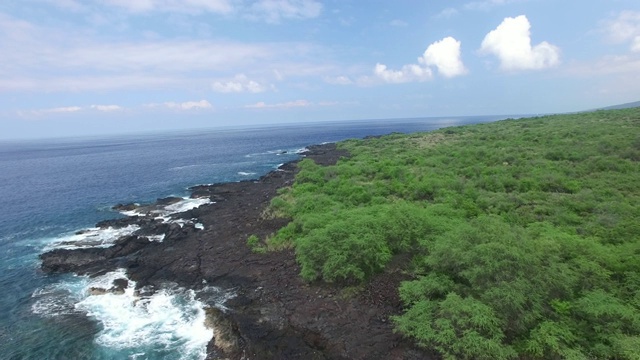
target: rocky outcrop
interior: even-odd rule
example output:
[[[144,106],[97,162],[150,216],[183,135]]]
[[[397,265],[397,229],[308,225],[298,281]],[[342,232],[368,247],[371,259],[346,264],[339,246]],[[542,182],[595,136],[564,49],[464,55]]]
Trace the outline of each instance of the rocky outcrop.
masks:
[[[154,214],[152,213],[157,212],[161,212],[166,206],[176,204],[184,199],[177,197],[158,198],[154,203],[150,204],[142,205],[136,203],[122,204],[118,204],[112,207],[112,209],[121,212],[132,212],[132,211],[141,216]]]
[[[215,307],[209,307],[205,309],[206,316],[205,325],[214,330],[214,337],[210,345],[209,351],[213,352],[217,352],[226,357],[237,357],[242,356],[243,344],[242,337],[237,327],[237,323],[220,309]]]
[[[120,295],[125,293],[125,289],[128,287],[129,283],[127,279],[120,278],[113,281],[112,286],[108,288],[96,287],[92,287],[88,290],[90,295],[103,295],[109,293]]]
[[[353,294],[337,286],[326,284],[308,284],[301,280],[294,252],[290,250],[257,254],[247,247],[246,240],[251,234],[263,239],[287,224],[287,220],[264,217],[263,212],[280,188],[292,185],[296,169],[295,163],[289,163],[257,180],[191,187],[194,197],[208,197],[215,202],[174,216],[189,222],[183,225],[163,223],[143,216],[104,222],[99,226],[123,226],[135,224],[141,227],[133,236],[121,239],[109,249],[57,250],[41,255],[43,271],[91,273],[124,267],[138,288],[158,288],[168,281],[194,290],[209,285],[233,290],[237,295],[225,304],[229,311],[220,311],[215,304],[208,304],[207,325],[214,328],[215,335],[208,347],[209,358],[248,359],[430,359],[429,355],[417,350],[395,333],[388,317],[401,311],[395,290],[402,277],[394,274],[382,274]],[[336,149],[334,143],[310,147],[306,155],[321,165],[330,165],[349,153]],[[163,242],[149,242],[146,236],[165,234]],[[203,224],[204,230],[195,229],[195,222]],[[120,209],[141,209],[125,205]]]
[[[71,272],[82,274],[97,272],[109,271],[125,264],[128,256],[145,247],[149,244],[149,239],[133,235],[120,238],[113,246],[106,248],[64,249],[56,249],[45,253],[40,256],[42,261],[41,268],[46,272]]]

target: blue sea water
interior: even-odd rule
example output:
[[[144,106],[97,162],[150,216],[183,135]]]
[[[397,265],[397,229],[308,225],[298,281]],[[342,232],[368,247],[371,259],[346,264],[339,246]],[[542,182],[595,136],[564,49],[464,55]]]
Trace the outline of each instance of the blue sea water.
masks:
[[[0,223],[0,359],[200,359],[204,357],[206,344],[213,334],[203,326],[202,301],[223,302],[228,294],[213,287],[197,294],[188,289],[169,288],[143,301],[134,301],[133,285],[122,295],[88,296],[87,289],[126,275],[115,273],[92,279],[71,275],[47,275],[40,272],[38,255],[62,239],[72,239],[76,230],[90,228],[98,221],[123,216],[110,209],[116,203],[147,202],[166,196],[188,196],[188,186],[256,178],[299,156],[296,151],[312,144],[397,132],[427,131],[442,127],[499,120],[506,116],[467,117],[358,121],[211,130],[111,137],[0,142],[0,197],[2,204]],[[114,237],[118,234],[101,234]]]

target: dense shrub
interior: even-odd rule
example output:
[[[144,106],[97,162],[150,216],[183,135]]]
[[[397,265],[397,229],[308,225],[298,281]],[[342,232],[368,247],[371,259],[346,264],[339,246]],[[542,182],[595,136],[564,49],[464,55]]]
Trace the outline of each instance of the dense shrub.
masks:
[[[420,206],[404,202],[355,208],[339,212],[340,216],[336,217],[330,213],[303,216],[304,224],[296,234],[291,234],[292,226],[287,226],[277,235],[281,237],[289,237],[295,245],[298,259],[302,267],[301,275],[308,280],[322,279],[326,281],[359,281],[382,270],[394,254],[417,248],[421,240],[429,238],[444,227],[440,224],[433,223],[434,218],[429,216],[426,210]]]
[[[541,117],[451,128],[426,134],[398,135],[340,143],[352,155],[331,167],[321,167],[308,159],[302,160],[295,184],[271,202],[271,212],[293,220],[268,241],[268,248],[294,247],[305,279],[352,283],[363,281],[384,270],[396,253],[410,257],[403,269],[413,277],[398,289],[406,311],[393,319],[398,331],[425,347],[438,350],[446,359],[639,359],[640,349],[640,183],[640,108],[627,110]]]

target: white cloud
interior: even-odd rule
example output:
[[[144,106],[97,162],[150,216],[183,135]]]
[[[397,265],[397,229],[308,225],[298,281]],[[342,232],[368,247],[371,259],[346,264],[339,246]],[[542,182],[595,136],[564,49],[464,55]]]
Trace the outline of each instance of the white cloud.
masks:
[[[620,43],[630,43],[630,47],[631,51],[638,52],[640,51],[640,12],[632,11],[622,11],[613,19],[605,21],[605,31],[613,42]]]
[[[67,106],[65,107],[57,107],[44,109],[30,110],[21,110],[17,111],[18,115],[23,117],[36,116],[40,116],[56,114],[68,114],[75,113],[85,110],[79,106]]]
[[[93,37],[87,32],[71,32],[64,28],[54,28],[44,27],[0,14],[0,49],[4,49],[0,58],[0,91],[85,91],[90,90],[191,88],[211,88],[212,84],[208,79],[249,72],[264,79],[274,78],[276,68],[281,78],[288,76],[323,76],[333,70],[333,66],[320,60],[309,61],[309,59],[320,59],[325,51],[320,47],[304,43],[249,43],[209,40],[171,39],[124,40],[116,41]],[[243,90],[257,92],[267,89],[268,84],[253,80],[241,83]],[[225,82],[221,80],[219,85],[225,86]],[[239,81],[232,78],[226,81]],[[231,88],[235,84],[226,84]]]
[[[515,2],[527,1],[525,0],[484,0],[482,1],[475,1],[469,2],[464,5],[464,8],[468,10],[488,10],[496,6],[504,5]]]
[[[585,77],[618,75],[623,77],[635,79],[640,71],[640,59],[636,56],[630,56],[624,55],[622,56],[606,56],[595,61],[579,63],[580,62],[573,63],[565,70],[567,74],[575,76]]]
[[[259,20],[271,23],[278,23],[283,20],[298,19],[309,19],[318,17],[322,12],[323,6],[321,1],[313,0],[87,0],[83,2],[78,0],[38,0],[43,2],[47,2],[64,10],[90,12],[99,17],[111,9],[123,10],[130,14],[140,14],[145,15],[156,12],[185,14],[190,15],[198,15],[204,13],[226,15],[236,15],[253,20]]]
[[[434,17],[442,19],[448,19],[458,14],[459,12],[457,9],[449,7],[444,9]]]
[[[473,1],[469,1],[463,4],[457,8],[453,7],[446,8],[437,14],[436,13],[435,18],[447,19],[451,17],[460,13],[460,11],[487,11],[491,10],[496,7],[510,4],[515,3],[521,3],[526,2],[531,0],[475,0]]]
[[[507,17],[503,21],[497,28],[486,35],[481,45],[480,52],[484,54],[491,54],[496,56],[500,61],[500,68],[506,71],[529,70],[534,70],[548,68],[559,64],[560,54],[560,49],[556,46],[544,41],[539,44],[532,47],[531,43],[530,30],[531,26],[526,16],[521,15],[515,18]]]
[[[465,74],[467,71],[461,59],[461,42],[451,37],[447,37],[439,41],[435,42],[428,47],[423,56],[426,65],[431,66],[436,66],[440,74],[449,78]]]
[[[225,14],[232,12],[235,8],[230,0],[100,0],[106,5],[119,7],[131,12],[138,13],[150,12],[154,11],[165,12],[196,13],[207,12]]]
[[[212,89],[217,92],[226,93],[239,93],[243,92],[258,93],[262,92],[266,90],[265,86],[255,81],[248,79],[246,75],[242,74],[237,74],[233,80],[223,82],[219,81],[212,83]]]
[[[320,63],[315,63],[303,61],[296,62],[292,61],[283,61],[283,63],[271,65],[272,73],[277,80],[281,81],[290,77],[311,76],[321,76],[336,70],[336,66],[330,62]]]
[[[335,77],[329,77],[325,78],[325,82],[336,85],[348,85],[353,84],[353,82],[349,77],[345,76],[339,76]]]
[[[53,77],[47,76],[39,77],[21,76],[23,77],[9,75],[0,77],[0,91],[35,91],[58,92],[103,91],[117,89],[139,89],[148,88],[157,89],[180,86],[184,86],[190,82],[190,78],[182,78],[178,76],[148,75],[131,74],[129,75],[121,75],[81,76]]]
[[[67,107],[58,107],[39,111],[39,112],[48,113],[68,113],[77,112],[82,110],[82,108],[78,106],[71,106]]]
[[[88,106],[76,106],[58,107],[45,109],[24,111],[20,111],[23,115],[27,114],[38,115],[51,114],[70,113],[74,113],[82,111],[90,110],[94,110],[104,112],[109,112],[123,110],[122,106],[114,105],[92,105]]]
[[[150,40],[142,42],[100,42],[66,33],[56,33],[54,29],[49,36],[45,33],[51,29],[41,29],[27,23],[0,17],[0,47],[13,50],[0,56],[0,67],[28,68],[85,70],[114,72],[121,71],[157,71],[186,72],[198,70],[218,70],[277,57],[279,51],[286,55],[305,50],[294,44],[251,44],[214,41],[192,40]]]
[[[631,50],[635,52],[640,52],[640,35],[635,37],[632,43]]]
[[[87,8],[77,0],[43,0],[44,2],[49,3],[60,8],[75,12],[83,11]]]
[[[386,65],[377,63],[374,69],[374,75],[376,76],[385,82],[390,83],[403,83],[417,81],[426,81],[432,79],[432,73],[431,69],[415,64],[404,65],[401,70],[394,70],[388,69]]]
[[[36,115],[70,113],[74,113],[84,111],[112,112],[125,110],[124,107],[117,105],[90,105],[88,106],[76,106],[58,107],[38,110],[20,111],[24,115],[29,114]],[[176,110],[185,110],[212,109],[213,107],[211,103],[205,100],[198,101],[175,102],[151,103],[142,105],[143,108],[162,108]]]
[[[165,106],[170,109],[183,110],[206,109],[210,109],[213,107],[212,104],[205,100],[198,101],[191,101],[179,103],[171,102],[167,102],[163,104]]]
[[[303,19],[316,18],[321,14],[323,6],[320,2],[312,0],[259,0],[252,4],[248,10],[249,14],[248,16],[253,19],[262,19],[270,23],[278,23],[283,19]]]
[[[421,57],[418,58],[418,64],[411,64],[405,65],[399,70],[389,69],[385,64],[377,63],[374,69],[374,75],[379,79],[385,82],[390,83],[422,82],[432,79],[433,75],[431,67],[435,66],[441,75],[449,78],[465,74],[467,72],[460,57],[460,42],[452,37],[447,37],[429,45]],[[370,82],[368,78],[364,77],[358,82],[363,85]]]
[[[210,109],[214,108],[212,104],[206,100],[201,100],[199,101],[175,102],[153,103],[145,104],[142,106],[149,108],[165,108],[175,110],[187,110]]]
[[[269,106],[264,102],[258,102],[254,104],[246,105],[243,107],[248,108],[258,108],[256,109],[262,108],[266,108]]]
[[[259,102],[250,105],[246,105],[245,108],[258,109],[276,108],[283,109],[302,107],[307,107],[313,105],[312,103],[307,100],[295,100],[297,101],[284,102],[282,103],[268,104],[264,102]]]
[[[322,106],[333,106],[340,105],[341,103],[337,101],[321,101],[317,103],[317,105]]]
[[[152,41],[141,43],[110,43],[73,47],[63,54],[51,54],[53,58],[39,60],[68,68],[92,68],[102,70],[159,70],[175,72],[183,72],[195,70],[206,70],[228,68],[238,64],[247,63],[272,56],[272,50],[266,46],[258,45],[191,40],[183,41],[172,40],[174,41]]]
[[[98,111],[107,112],[118,111],[124,109],[120,106],[116,105],[91,105],[90,108]]]

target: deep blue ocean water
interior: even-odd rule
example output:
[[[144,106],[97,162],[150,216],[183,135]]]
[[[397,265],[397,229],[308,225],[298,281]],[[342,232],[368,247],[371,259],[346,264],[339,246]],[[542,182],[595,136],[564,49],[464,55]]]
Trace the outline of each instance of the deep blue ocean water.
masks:
[[[209,294],[195,294],[187,289],[171,289],[143,302],[133,303],[133,294],[88,296],[86,288],[122,275],[111,274],[101,279],[91,279],[70,275],[46,275],[40,272],[38,255],[58,240],[72,238],[74,231],[92,227],[97,221],[122,216],[110,209],[116,203],[147,202],[166,196],[186,196],[188,186],[256,178],[297,157],[296,151],[308,145],[393,132],[427,131],[442,127],[499,120],[506,116],[467,117],[381,120],[243,128],[111,137],[0,142],[0,197],[2,204],[0,223],[0,359],[198,359],[204,356],[204,347],[212,334],[202,324],[202,311],[198,297],[217,296],[223,299],[225,295],[212,288]]]

